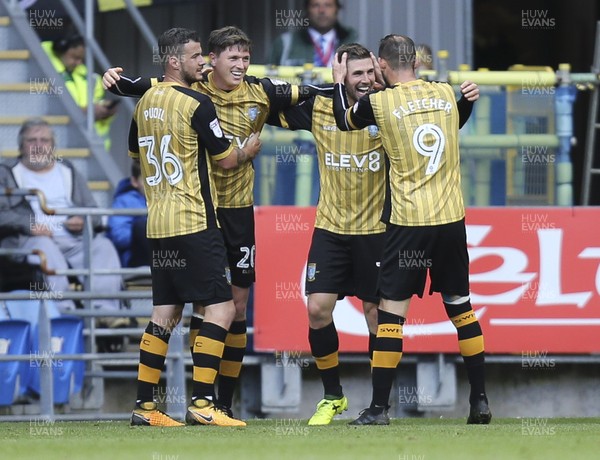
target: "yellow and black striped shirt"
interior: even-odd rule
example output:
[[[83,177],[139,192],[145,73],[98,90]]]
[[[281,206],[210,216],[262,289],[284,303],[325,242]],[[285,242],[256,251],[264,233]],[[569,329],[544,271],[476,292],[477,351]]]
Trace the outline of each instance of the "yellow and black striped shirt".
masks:
[[[389,161],[388,186],[384,211],[384,221],[397,225],[410,226],[440,225],[461,220],[465,214],[461,188],[458,139],[459,119],[462,121],[452,87],[445,83],[416,80],[404,83],[398,83],[392,87],[361,98],[353,107],[346,109],[342,86],[336,84],[335,97],[336,122],[343,129],[357,129],[374,120],[380,129],[384,148]]]
[[[145,193],[148,205],[147,237],[152,238],[162,238],[193,233],[217,226],[215,214],[216,193],[211,174],[211,164],[209,157],[215,160],[226,158],[234,147],[225,137],[221,129],[214,106],[208,97],[190,89],[171,83],[160,83],[145,93],[136,106],[129,134],[129,153],[132,158],[140,160]]]
[[[237,87],[230,91],[221,90],[214,85],[212,75],[209,74],[208,81],[193,84],[192,88],[209,96],[214,103],[225,134],[236,147],[243,148],[251,134],[262,130],[271,109],[272,102],[275,98],[276,89],[271,80],[252,77],[245,77],[244,81]],[[213,171],[219,202],[219,207],[226,208],[236,208],[253,206],[254,169],[251,162],[247,162],[236,168],[227,170],[215,165]],[[290,102],[296,103],[297,98],[297,92]]]
[[[310,85],[297,86],[278,80],[246,76],[241,84],[231,91],[220,90],[214,85],[212,74],[209,74],[208,81],[193,84],[192,88],[210,97],[214,104],[225,134],[231,140],[234,147],[243,147],[251,133],[261,131],[268,116],[318,94],[330,94],[332,89],[329,85],[321,87]],[[230,170],[225,170],[213,164],[213,174],[219,199],[219,207],[228,208],[248,207],[253,205],[254,170],[251,163],[246,163],[237,168]],[[140,77],[133,79],[125,75],[120,75],[120,80],[109,89],[115,94],[129,96],[139,96],[156,84],[161,79]]]
[[[315,227],[339,234],[353,234],[357,235],[381,233],[385,231],[385,225],[380,221],[384,203],[385,165],[381,138],[377,126],[373,125],[356,132],[344,132],[338,129],[335,122],[332,98],[317,96],[313,98],[279,113],[279,123],[282,127],[292,129],[303,129],[312,131],[316,143],[320,176],[320,192],[315,223]]]

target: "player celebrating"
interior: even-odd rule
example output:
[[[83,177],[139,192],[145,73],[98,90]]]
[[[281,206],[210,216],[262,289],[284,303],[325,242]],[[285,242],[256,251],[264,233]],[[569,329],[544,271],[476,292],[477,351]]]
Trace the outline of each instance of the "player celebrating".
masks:
[[[415,46],[410,38],[400,35],[388,35],[380,41],[379,62],[383,76],[389,88],[360,98],[351,108],[348,103],[344,83],[347,71],[345,55],[340,62],[334,60],[334,110],[337,127],[345,131],[363,128],[374,123],[379,127],[385,151],[389,160],[388,187],[382,220],[387,223],[385,247],[381,265],[379,290],[381,301],[378,312],[378,329],[374,347],[372,373],[373,395],[371,404],[351,425],[389,425],[388,404],[393,378],[402,355],[402,329],[412,295],[422,296],[428,269],[431,280],[431,291],[441,292],[447,314],[457,329],[460,351],[465,363],[471,388],[469,423],[488,424],[492,418],[485,392],[483,335],[469,300],[468,258],[461,186],[458,142],[459,112],[452,88],[449,84],[418,80],[415,75]],[[478,99],[478,89],[465,81],[460,90],[469,101]],[[405,263],[407,258],[418,258],[417,263]]]
[[[195,312],[204,307],[205,319],[193,343],[193,396],[185,418],[189,424],[212,424],[222,426],[245,426],[244,422],[231,418],[214,405],[214,384],[221,360],[228,330],[235,314],[228,274],[228,265],[222,236],[217,225],[214,184],[211,175],[211,159],[224,169],[236,167],[240,158],[253,158],[261,147],[257,136],[253,136],[242,149],[233,146],[224,137],[212,103],[208,97],[190,89],[190,85],[199,80],[204,63],[201,46],[195,31],[177,28],[166,31],[159,39],[159,49],[165,72],[164,81],[148,91],[137,104],[129,134],[130,156],[140,160],[148,206],[147,233],[152,250],[153,313],[141,341],[137,402],[131,420],[131,425],[168,426],[182,425],[157,409],[154,396],[164,363],[171,331],[180,320],[185,302],[193,303]]]
[[[278,117],[273,117],[272,123],[293,130],[301,129],[312,131],[316,141],[320,178],[320,192],[314,231],[308,257],[305,291],[308,295],[309,341],[324,388],[324,397],[317,405],[317,410],[309,421],[308,425],[328,425],[334,416],[348,409],[348,400],[344,395],[340,384],[338,351],[339,340],[333,319],[333,311],[337,300],[347,296],[356,296],[361,299],[365,316],[369,329],[369,351],[373,342],[377,328],[377,283],[379,259],[383,248],[385,226],[380,220],[384,196],[385,171],[381,139],[376,125],[351,133],[339,131],[335,125],[332,97],[317,96],[280,112]],[[354,102],[372,90],[375,80],[374,67],[370,52],[360,44],[342,45],[338,50],[339,56],[346,52],[348,69],[345,80],[349,100]]]
[[[250,62],[251,42],[245,33],[236,27],[229,26],[211,32],[208,43],[210,63],[213,69],[206,80],[192,85],[193,89],[209,96],[214,103],[226,137],[239,147],[244,146],[252,133],[261,131],[270,112],[276,112],[318,93],[319,88],[307,86],[300,87],[268,79],[245,76]],[[255,246],[253,200],[254,170],[250,162],[240,157],[238,168],[229,170],[216,166],[213,171],[218,197],[217,215],[224,237],[231,273],[233,298],[236,308],[236,314],[226,339],[222,362],[219,372],[219,385],[218,404],[230,415],[234,389],[240,373],[246,345],[246,309],[250,288],[255,280]],[[104,74],[103,81],[106,87],[116,94],[138,96],[157,83],[156,79],[143,78],[133,80],[121,74],[122,68],[111,68]],[[203,323],[199,316],[194,316],[190,325],[190,342]]]

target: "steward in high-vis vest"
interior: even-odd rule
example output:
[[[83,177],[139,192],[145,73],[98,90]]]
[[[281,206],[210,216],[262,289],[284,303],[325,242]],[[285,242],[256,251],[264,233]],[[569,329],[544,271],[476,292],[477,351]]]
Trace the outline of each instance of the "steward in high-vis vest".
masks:
[[[83,37],[75,34],[53,41],[42,42],[41,46],[45,51],[54,67],[64,80],[65,86],[78,106],[86,111],[88,105],[87,68],[83,63],[85,55],[85,47]],[[102,138],[106,150],[110,151],[110,142],[109,131],[111,122],[116,111],[116,103],[104,99],[105,95],[100,76],[94,73],[94,90],[93,95],[95,126],[97,134]]]

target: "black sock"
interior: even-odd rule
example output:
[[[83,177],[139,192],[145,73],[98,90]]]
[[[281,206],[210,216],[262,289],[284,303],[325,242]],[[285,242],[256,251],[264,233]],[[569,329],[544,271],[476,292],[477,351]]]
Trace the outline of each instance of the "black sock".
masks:
[[[150,321],[144,333],[140,342],[140,357],[138,370],[137,391],[137,403],[152,402],[154,398],[167,353],[170,334],[167,330]]]
[[[383,310],[378,310],[378,329],[374,347],[373,357],[372,376],[373,394],[371,408],[377,406],[387,408],[391,390],[397,367],[401,359],[403,344],[402,326],[405,322],[405,318]]]
[[[339,362],[338,357],[339,341],[337,331],[333,322],[320,329],[309,328],[309,341],[312,354],[314,358],[322,380],[325,395],[334,398],[343,396],[342,388],[340,384],[339,371]]]
[[[225,346],[219,370],[218,393],[218,403],[224,407],[231,408],[235,388],[238,381],[242,366],[242,362],[246,351],[247,337],[246,332],[247,328],[246,324],[246,320],[232,322],[225,340]]]
[[[481,394],[485,394],[485,380],[484,363],[485,359],[484,342],[481,327],[471,307],[470,300],[460,304],[450,304],[443,302],[448,316],[455,326],[457,331],[460,352],[464,361],[471,389],[470,396],[470,403],[475,402]]]

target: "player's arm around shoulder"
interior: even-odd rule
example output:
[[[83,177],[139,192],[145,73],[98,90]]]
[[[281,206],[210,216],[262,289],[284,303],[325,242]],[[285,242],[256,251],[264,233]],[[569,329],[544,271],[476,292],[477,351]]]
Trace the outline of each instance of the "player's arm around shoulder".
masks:
[[[249,136],[247,141],[243,148],[235,147],[231,146],[229,154],[224,158],[217,160],[217,164],[224,169],[233,169],[239,167],[245,163],[253,160],[259,153],[262,145],[258,131],[257,133],[253,133]]]
[[[109,91],[115,95],[133,97],[140,97],[150,88],[163,79],[140,77],[132,78],[123,74],[123,67],[114,67],[106,70],[102,77],[102,85],[104,89]]]
[[[462,95],[461,99],[457,102],[457,106],[459,113],[459,129],[463,127],[468,120],[472,112],[474,102],[479,99],[479,88],[477,84],[469,81],[466,81],[461,84],[460,89]]]
[[[467,80],[462,83],[460,87],[462,96],[469,102],[474,102],[479,99],[479,95],[480,93],[478,85],[475,83]]]
[[[233,143],[226,138],[216,113],[215,107],[211,99],[206,95],[190,89],[178,89],[199,102],[198,103],[191,118],[191,126],[198,134],[212,160],[219,166],[224,169],[233,169],[254,158],[260,150],[261,144],[258,133],[254,133],[250,136],[243,148],[234,147]]]

